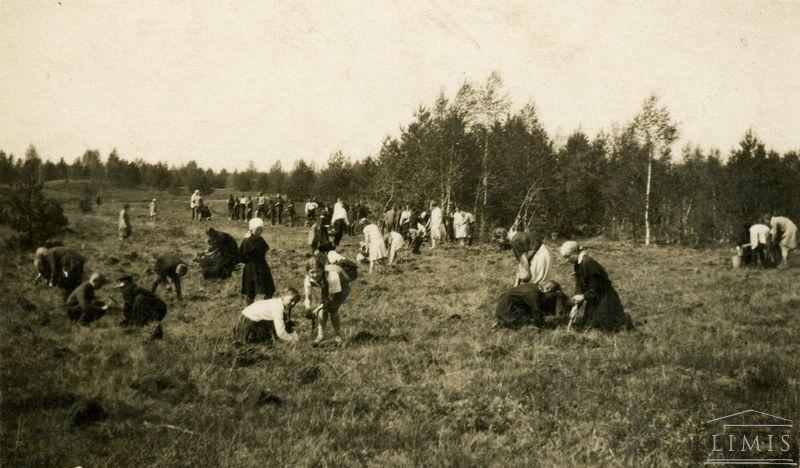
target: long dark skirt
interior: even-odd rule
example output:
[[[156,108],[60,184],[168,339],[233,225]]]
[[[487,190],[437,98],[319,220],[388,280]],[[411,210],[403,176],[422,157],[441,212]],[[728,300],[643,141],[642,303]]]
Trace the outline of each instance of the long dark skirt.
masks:
[[[609,288],[605,293],[598,297],[597,301],[585,304],[583,316],[575,322],[576,328],[583,329],[594,328],[606,331],[616,331],[630,329],[634,327],[630,316],[625,312],[620,299],[615,289]]]
[[[243,315],[240,315],[233,329],[234,341],[240,343],[246,344],[272,342],[275,333],[272,321],[253,321]]]

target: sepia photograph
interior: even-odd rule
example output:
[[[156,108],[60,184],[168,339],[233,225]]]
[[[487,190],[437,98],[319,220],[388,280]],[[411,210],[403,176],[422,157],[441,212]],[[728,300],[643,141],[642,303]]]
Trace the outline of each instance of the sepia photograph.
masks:
[[[800,0],[565,0],[330,0],[0,0],[0,467],[550,467],[799,466],[800,451]]]

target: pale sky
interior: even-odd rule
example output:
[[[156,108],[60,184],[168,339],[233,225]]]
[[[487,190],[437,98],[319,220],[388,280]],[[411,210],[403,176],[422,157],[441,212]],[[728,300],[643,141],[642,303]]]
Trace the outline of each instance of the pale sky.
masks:
[[[73,160],[88,148],[98,148],[105,158],[115,146],[122,157],[182,164],[192,159],[212,168],[243,169],[251,159],[264,171],[278,159],[288,168],[299,157],[322,165],[337,148],[354,159],[377,154],[385,135],[397,135],[419,104],[431,105],[441,89],[450,97],[465,79],[482,82],[493,69],[501,73],[515,110],[532,99],[549,134],[564,137],[579,127],[592,136],[600,129],[630,122],[649,93],[656,92],[680,124],[681,136],[674,150],[690,142],[728,152],[751,126],[768,146],[782,152],[800,147],[800,2],[756,1],[520,2],[388,1],[138,1],[0,0],[0,148],[20,156],[32,142],[44,158]]]

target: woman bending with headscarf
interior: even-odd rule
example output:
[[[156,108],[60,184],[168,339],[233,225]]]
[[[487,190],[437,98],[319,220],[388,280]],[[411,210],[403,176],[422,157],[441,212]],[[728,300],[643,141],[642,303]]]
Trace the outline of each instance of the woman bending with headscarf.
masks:
[[[600,264],[587,254],[577,242],[567,241],[561,246],[560,251],[562,258],[573,265],[576,284],[576,292],[571,301],[574,306],[571,315],[575,327],[579,330],[593,328],[609,331],[634,328],[630,316],[625,312],[620,299],[610,280],[606,271]]]

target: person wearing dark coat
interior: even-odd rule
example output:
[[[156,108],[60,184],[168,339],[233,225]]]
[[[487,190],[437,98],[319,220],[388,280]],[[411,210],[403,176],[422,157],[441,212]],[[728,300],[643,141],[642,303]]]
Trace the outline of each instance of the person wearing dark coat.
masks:
[[[155,292],[161,283],[168,285],[171,280],[175,288],[177,300],[180,300],[182,296],[181,285],[181,277],[185,276],[188,270],[187,264],[177,255],[173,253],[168,253],[159,257],[156,261],[154,269],[157,277],[151,287],[151,291]]]
[[[242,278],[241,294],[246,296],[247,304],[253,303],[257,294],[263,294],[265,299],[271,299],[276,290],[270,268],[266,260],[266,253],[270,250],[267,242],[262,238],[263,220],[259,218],[253,218],[249,223],[249,234],[242,242],[239,249],[239,257],[244,266]]]
[[[287,199],[287,203],[286,210],[287,216],[289,223],[290,227],[294,227],[296,220],[296,213],[295,209],[294,204],[292,201]]]
[[[39,269],[39,273],[48,281],[48,285],[57,287],[63,290],[63,298],[66,300],[71,292],[83,282],[84,267],[85,259],[74,250],[61,246],[43,249],[38,249],[37,254]]]
[[[229,194],[229,197],[227,201],[227,206],[229,215],[229,219],[232,220],[234,219],[234,213],[236,202],[234,197],[233,194]]]
[[[545,316],[552,315],[562,315],[566,310],[567,299],[557,281],[549,280],[539,284],[523,283],[508,290],[500,296],[496,305],[495,314],[497,320],[496,325],[514,329],[527,325],[542,326],[545,322]]]
[[[122,326],[143,326],[153,321],[160,322],[166,316],[167,304],[152,292],[136,285],[133,279],[130,275],[126,275],[118,279],[118,287],[121,291],[124,301],[123,314],[125,318],[120,324]]]
[[[284,203],[282,198],[280,194],[278,194],[273,206],[273,210],[271,216],[271,221],[272,225],[281,225],[283,216],[283,207]]]
[[[230,234],[210,228],[205,231],[207,232],[209,249],[200,253],[196,260],[199,264],[204,279],[219,278],[229,278],[239,262],[239,247],[234,239]]]
[[[65,303],[66,312],[70,320],[74,322],[79,322],[83,325],[87,325],[103,316],[106,312],[108,305],[97,299],[95,292],[105,284],[106,280],[104,276],[95,272],[91,276],[89,281],[82,283],[70,294]]]
[[[570,318],[574,320],[574,325],[578,330],[594,328],[606,331],[616,331],[624,329],[633,329],[633,324],[631,318],[624,310],[622,303],[605,270],[599,263],[589,256],[585,252],[579,244],[573,241],[568,241],[561,245],[560,251],[562,258],[573,264],[576,284],[576,295],[572,297],[573,311]],[[581,309],[583,314],[579,316]]]
[[[315,223],[310,228],[308,236],[308,244],[312,252],[318,249],[319,246],[329,242],[329,236],[327,228],[324,224],[324,216],[319,216]]]

